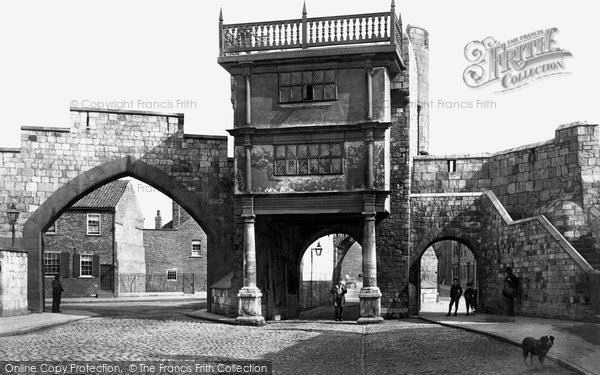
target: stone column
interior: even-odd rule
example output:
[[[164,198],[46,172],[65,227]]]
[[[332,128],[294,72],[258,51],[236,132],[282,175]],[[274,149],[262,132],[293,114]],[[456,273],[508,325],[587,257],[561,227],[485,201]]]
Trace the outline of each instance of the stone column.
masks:
[[[381,299],[381,292],[377,285],[376,245],[375,222],[376,216],[375,212],[363,212],[364,219],[363,240],[362,246],[363,262],[363,287],[359,293],[360,305],[360,316],[357,322],[359,324],[380,323],[384,319],[380,317]]]
[[[255,217],[253,213],[253,200],[251,196],[246,202],[243,202],[243,210],[246,211],[242,216],[244,228],[244,265],[243,286],[238,293],[238,316],[236,319],[238,324],[249,325],[263,325],[265,322],[261,309],[261,300],[262,294],[256,283],[256,261],[255,238]]]

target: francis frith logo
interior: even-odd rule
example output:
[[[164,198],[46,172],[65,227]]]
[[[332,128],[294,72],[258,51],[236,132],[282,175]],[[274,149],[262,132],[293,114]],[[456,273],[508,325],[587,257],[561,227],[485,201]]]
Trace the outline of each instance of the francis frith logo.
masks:
[[[536,80],[554,75],[567,73],[564,59],[572,55],[570,51],[559,48],[554,38],[559,29],[555,28],[535,31],[512,39],[506,42],[502,43],[491,37],[486,38],[480,41],[473,41],[466,46],[464,53],[467,60],[473,64],[466,68],[463,74],[463,80],[469,87],[478,88],[497,82],[501,87],[498,92],[513,90],[524,86]]]

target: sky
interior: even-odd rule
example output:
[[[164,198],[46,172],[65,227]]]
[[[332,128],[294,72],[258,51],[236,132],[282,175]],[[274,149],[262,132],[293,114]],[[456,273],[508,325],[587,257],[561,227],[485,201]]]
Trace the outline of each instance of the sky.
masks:
[[[218,14],[222,7],[225,23],[234,23],[301,18],[302,0],[234,0],[114,1],[79,1],[1,1],[0,6],[0,125],[2,132],[0,147],[19,147],[21,126],[68,126],[69,106],[132,101],[139,107],[133,109],[185,113],[185,133],[225,135],[232,124],[229,75],[216,62],[218,54]],[[600,83],[597,65],[600,55],[593,35],[597,35],[595,3],[578,0],[570,1],[506,0],[501,2],[456,0],[396,1],[396,11],[401,14],[404,25],[411,24],[426,28],[430,34],[430,154],[462,154],[498,151],[553,138],[556,126],[575,121],[600,122],[594,92]],[[572,56],[564,60],[566,74],[548,77],[516,90],[500,93],[498,83],[476,89],[466,86],[462,74],[470,64],[465,57],[465,45],[491,36],[502,43],[534,31],[557,28],[554,38],[559,47],[571,52]],[[306,0],[308,17],[389,11],[389,0],[334,0],[324,1]],[[142,205],[154,212],[145,220],[152,223],[159,203],[153,190],[140,187]],[[478,107],[478,101],[489,105]],[[152,103],[159,102],[163,108]]]

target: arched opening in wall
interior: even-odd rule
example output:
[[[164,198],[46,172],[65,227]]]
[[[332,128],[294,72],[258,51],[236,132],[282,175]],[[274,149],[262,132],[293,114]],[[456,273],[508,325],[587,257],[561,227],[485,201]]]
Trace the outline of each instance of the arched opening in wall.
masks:
[[[188,212],[166,195],[149,185],[132,177],[123,177],[100,186],[78,199],[47,225],[47,229],[43,233],[43,276],[46,305],[52,304],[52,280],[59,276],[64,290],[61,297],[69,298],[96,298],[168,296],[175,298],[195,296],[199,299],[205,299],[207,290],[207,235],[200,225]]]
[[[306,248],[300,260],[299,271],[299,286],[298,305],[301,319],[333,320],[335,316],[335,305],[341,306],[344,320],[358,320],[358,294],[362,286],[362,247],[353,237],[339,232],[321,237]],[[336,289],[341,298],[335,299]],[[337,280],[342,281],[339,286]]]
[[[231,250],[227,247],[227,233],[216,224],[216,217],[222,217],[221,206],[214,204],[212,199],[213,193],[204,191],[191,179],[179,178],[141,160],[126,156],[102,164],[84,172],[73,178],[49,195],[23,225],[22,243],[28,252],[28,304],[30,309],[40,312],[45,310],[44,286],[45,282],[44,235],[55,221],[74,204],[96,189],[124,177],[136,178],[168,196],[176,202],[199,224],[206,235],[207,248],[206,263],[218,276],[225,273],[225,269],[218,269],[219,261],[211,266],[211,255],[217,249],[226,253]],[[73,269],[73,260],[69,258],[69,266],[60,272],[78,272],[81,277],[82,265],[82,256],[75,260],[79,262],[79,271]],[[95,263],[93,254],[79,254],[83,255],[91,255],[92,276],[100,274],[100,258]],[[90,217],[89,226],[86,217],[86,230],[97,231],[98,217]],[[86,275],[90,272],[90,256],[83,258],[83,268]],[[208,285],[215,281],[208,271],[207,278]],[[207,303],[210,310],[210,291],[208,291]],[[62,255],[65,259],[68,255]]]
[[[478,285],[477,272],[477,263],[474,253],[464,243],[453,240],[441,240],[429,246],[423,253],[420,260],[420,272],[418,293],[420,312],[427,312],[448,313],[452,297],[460,290],[460,296],[458,300],[458,313],[465,314],[468,300],[473,306],[477,306]],[[456,309],[456,304],[452,305],[452,314]]]

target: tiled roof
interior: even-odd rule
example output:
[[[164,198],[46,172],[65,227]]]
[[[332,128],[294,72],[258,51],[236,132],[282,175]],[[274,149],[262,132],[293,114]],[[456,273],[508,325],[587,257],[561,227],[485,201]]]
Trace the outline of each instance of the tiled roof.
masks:
[[[125,180],[116,180],[104,185],[88,194],[71,206],[74,208],[114,208],[127,188],[129,181]]]

